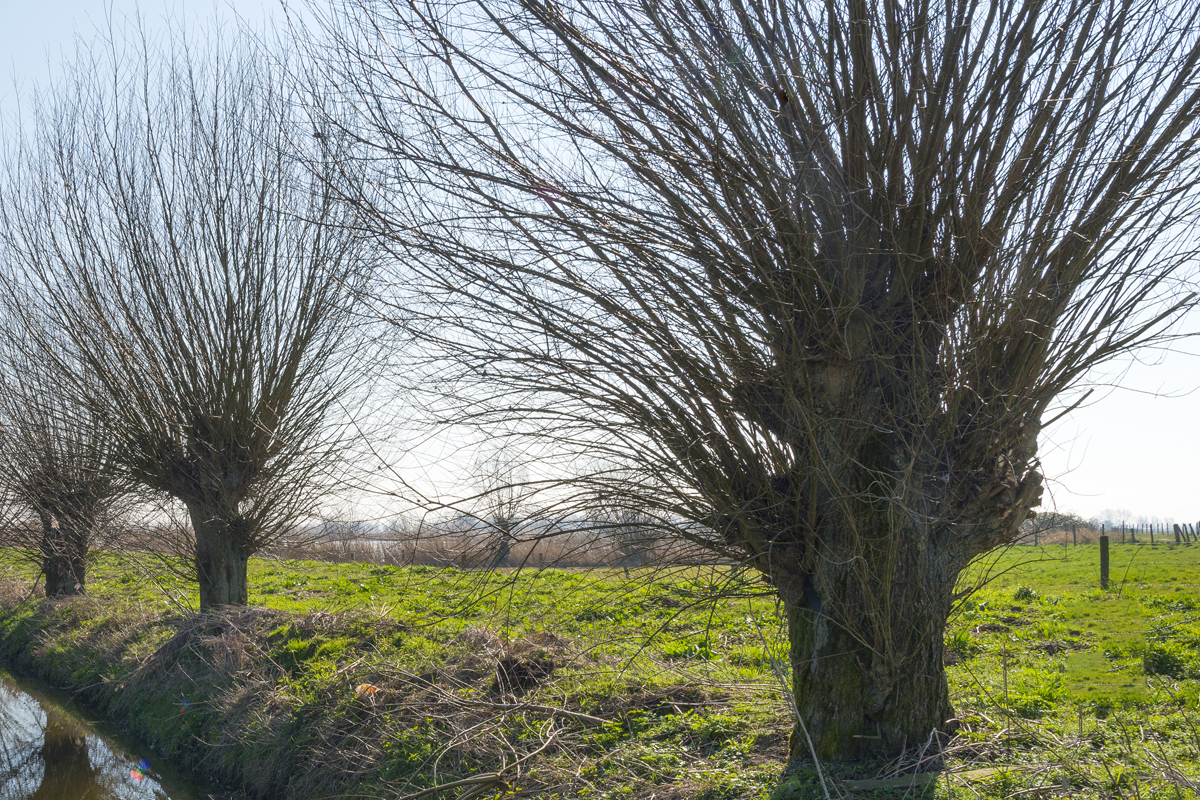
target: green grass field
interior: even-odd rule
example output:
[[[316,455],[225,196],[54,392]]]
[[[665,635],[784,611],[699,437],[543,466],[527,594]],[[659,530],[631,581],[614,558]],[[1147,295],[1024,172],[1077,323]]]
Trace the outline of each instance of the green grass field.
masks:
[[[1195,797],[1200,784],[1200,717],[1197,713],[1200,682],[1200,546],[1112,546],[1109,591],[1099,589],[1099,546],[1018,548],[980,562],[964,582],[992,577],[990,584],[962,602],[946,636],[951,688],[963,727],[960,743],[971,761],[1010,767],[960,791],[949,781],[954,796],[1012,797],[1021,793],[1068,797]]]
[[[823,798],[825,792],[812,765],[784,774],[790,715],[784,690],[786,651],[773,596],[754,576],[716,567],[668,571],[532,570],[514,574],[304,562],[252,561],[250,608],[221,619],[190,614],[195,592],[182,580],[157,577],[156,566],[101,556],[93,568],[89,598],[48,604],[28,596],[30,572],[8,556],[0,604],[0,631],[6,656],[58,683],[84,688],[93,703],[152,742],[165,757],[262,789],[284,785],[290,797],[321,797],[363,784],[357,794],[396,798],[452,784],[425,797]],[[958,588],[984,585],[963,598],[946,635],[948,675],[961,729],[943,753],[949,768],[930,783],[903,787],[885,784],[911,772],[921,747],[907,761],[850,768],[824,765],[830,797],[1195,797],[1200,773],[1200,546],[1113,546],[1110,590],[1098,588],[1098,546],[1017,548],[977,563]]]
[[[984,591],[964,602],[953,622],[947,644],[955,655],[995,673],[995,659],[1007,660],[1020,680],[1010,683],[1009,703],[1033,711],[1037,705],[1036,696],[1044,696],[1054,704],[1082,704],[1102,715],[1106,708],[1119,708],[1155,697],[1165,680],[1184,680],[1177,690],[1193,697],[1200,669],[1200,548],[1170,546],[1113,546],[1109,591],[1099,590],[1098,546],[1043,549],[1037,557],[1024,550],[1012,551],[997,561],[1000,569],[1011,568]],[[971,669],[956,670],[961,693],[969,691]],[[1051,681],[1034,679],[1039,672],[1055,676]],[[1020,686],[1030,686],[1028,697],[1022,700]]]

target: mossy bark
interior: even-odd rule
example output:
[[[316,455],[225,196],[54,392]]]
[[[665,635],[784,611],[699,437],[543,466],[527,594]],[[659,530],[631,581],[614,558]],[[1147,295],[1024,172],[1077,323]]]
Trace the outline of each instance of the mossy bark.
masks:
[[[807,759],[814,753],[820,760],[850,760],[898,755],[907,748],[923,745],[935,731],[947,731],[946,721],[953,717],[942,657],[946,613],[932,607],[904,622],[905,632],[893,640],[903,645],[901,650],[874,642],[862,622],[835,618],[826,604],[817,610],[809,599],[801,597],[785,603],[790,641],[793,691],[800,718],[791,742],[791,758]]]
[[[207,611],[222,606],[245,606],[248,602],[248,587],[247,566],[251,550],[246,522],[240,514],[227,511],[219,506],[193,502],[187,504],[195,536],[195,552],[201,611]]]
[[[800,717],[791,750],[791,758],[809,758],[812,750],[820,760],[851,760],[894,757],[909,749],[920,748],[940,733],[948,733],[953,714],[943,660],[944,636],[959,572],[968,559],[943,526],[928,526],[864,505],[854,527],[828,531],[810,560],[806,572],[781,589],[788,621],[794,697]]]
[[[790,755],[795,759],[850,760],[894,757],[948,731],[953,715],[943,661],[943,641],[958,575],[974,556],[1011,540],[1040,498],[1041,476],[1033,467],[1038,426],[1031,420],[988,422],[980,412],[963,424],[953,447],[939,447],[927,437],[927,417],[915,414],[906,379],[911,373],[904,361],[892,372],[869,362],[839,364],[833,353],[798,384],[806,390],[758,390],[754,412],[781,441],[793,441],[793,465],[770,474],[748,470],[724,505],[738,511],[713,525],[742,546],[781,594],[787,615],[798,720]],[[807,396],[818,413],[792,419],[769,416],[788,404],[775,398]]]

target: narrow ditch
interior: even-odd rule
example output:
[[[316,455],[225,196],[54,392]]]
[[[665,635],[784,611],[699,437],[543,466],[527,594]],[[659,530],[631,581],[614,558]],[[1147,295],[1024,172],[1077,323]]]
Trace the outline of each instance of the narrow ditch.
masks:
[[[148,748],[93,718],[85,709],[65,695],[0,669],[0,800],[198,800],[221,800],[238,796],[185,775]]]

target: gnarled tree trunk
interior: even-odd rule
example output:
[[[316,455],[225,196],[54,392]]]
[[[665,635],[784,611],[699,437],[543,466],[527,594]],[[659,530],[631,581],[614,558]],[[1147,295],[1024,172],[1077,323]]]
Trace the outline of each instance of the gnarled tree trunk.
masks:
[[[783,592],[788,625],[793,692],[803,725],[798,722],[791,748],[792,758],[808,758],[813,750],[820,760],[891,756],[927,741],[935,731],[948,731],[947,721],[953,717],[943,665],[943,635],[950,608],[950,591],[958,569],[935,558],[904,559],[910,563],[893,564],[890,586],[881,581],[871,585],[855,567],[855,561],[820,557],[804,592]],[[935,551],[928,547],[922,553],[935,557]]]
[[[88,541],[88,529],[85,521],[73,518],[69,515],[61,515],[57,527],[51,514],[43,512],[38,514],[42,524],[41,550],[42,554],[42,569],[46,579],[46,597],[70,596],[83,593],[85,588]]]
[[[968,415],[957,440],[931,448],[923,439],[926,429],[878,398],[911,396],[901,379],[881,380],[872,364],[853,372],[853,365],[838,366],[831,355],[832,368],[815,380],[812,394],[825,399],[805,427],[785,420],[772,422],[776,435],[788,435],[802,459],[796,475],[752,482],[734,507],[752,512],[755,525],[743,541],[781,593],[787,616],[794,695],[799,716],[790,755],[836,760],[895,756],[949,730],[953,715],[943,661],[944,634],[959,574],[977,554],[1013,539],[1041,495],[1041,477],[1036,468],[1036,422],[998,426],[982,412]],[[806,430],[815,448],[791,431]]]
[[[215,504],[188,502],[187,506],[195,535],[195,554],[200,597],[200,611],[208,611],[217,607],[234,605],[243,606],[248,603],[248,589],[247,566],[251,550],[248,527],[245,519],[235,511],[231,512]]]

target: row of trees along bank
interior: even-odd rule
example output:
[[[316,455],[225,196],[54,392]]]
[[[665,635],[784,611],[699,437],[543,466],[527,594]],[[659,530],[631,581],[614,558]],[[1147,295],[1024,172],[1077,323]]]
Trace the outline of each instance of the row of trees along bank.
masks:
[[[780,3],[473,2],[343,0],[310,7],[290,63],[240,37],[210,37],[207,45],[114,38],[79,54],[72,76],[38,99],[31,134],[9,146],[3,210],[8,379],[28,360],[71,413],[50,411],[57,428],[14,410],[5,428],[53,431],[56,453],[83,453],[84,473],[182,502],[191,517],[202,608],[246,602],[246,558],[315,501],[342,440],[342,399],[362,375],[363,315],[403,335],[402,396],[433,423],[499,430],[528,443],[531,465],[552,457],[571,463],[569,477],[523,479],[522,488],[553,500],[563,518],[594,499],[659,520],[696,545],[758,569],[778,590],[788,620],[798,725],[792,757],[848,758],[893,753],[952,724],[941,642],[957,575],[977,555],[1014,541],[1043,494],[1036,449],[1043,427],[1071,408],[1070,393],[1098,364],[1171,336],[1174,322],[1195,305],[1200,8],[1164,0]],[[36,517],[51,507],[13,479],[12,488]]]
[[[10,147],[3,205],[8,335],[5,346],[7,444],[10,484],[27,512],[40,518],[49,591],[68,592],[84,582],[79,552],[107,504],[123,486],[171,498],[186,507],[194,536],[201,609],[246,602],[246,559],[318,502],[345,431],[338,409],[359,378],[354,356],[364,346],[355,308],[371,270],[368,243],[352,234],[350,210],[330,193],[319,150],[305,151],[292,141],[304,113],[280,63],[245,36],[214,30],[201,46],[178,35],[158,44],[134,33],[81,49],[67,78],[38,99],[31,132]],[[55,564],[62,553],[74,577],[63,581]]]

